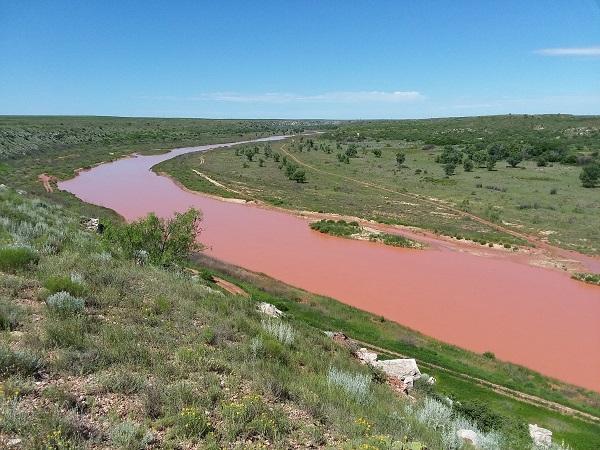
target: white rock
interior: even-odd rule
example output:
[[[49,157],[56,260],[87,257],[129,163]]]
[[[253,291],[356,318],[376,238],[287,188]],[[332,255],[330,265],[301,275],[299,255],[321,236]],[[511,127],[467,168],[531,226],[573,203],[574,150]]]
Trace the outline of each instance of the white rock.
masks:
[[[9,447],[13,447],[18,445],[23,441],[19,438],[15,438],[8,440],[7,445]]]
[[[421,373],[416,363],[415,359],[407,358],[405,359],[398,359],[377,361],[373,364],[384,371],[388,375],[404,381],[404,378],[410,376],[414,380],[421,378]]]
[[[258,306],[258,310],[262,313],[272,317],[281,317],[284,313],[273,305],[265,302],[261,302]]]
[[[373,365],[377,361],[377,357],[378,357],[377,353],[373,352],[370,351],[365,348],[361,348],[355,352],[355,356],[358,358],[361,363],[369,365]]]
[[[477,447],[477,434],[475,431],[467,429],[461,429],[457,431],[457,436],[465,441],[467,441],[474,446]]]
[[[552,444],[552,433],[550,430],[537,426],[537,424],[529,424],[529,433],[533,441],[536,446],[545,447],[550,447]]]

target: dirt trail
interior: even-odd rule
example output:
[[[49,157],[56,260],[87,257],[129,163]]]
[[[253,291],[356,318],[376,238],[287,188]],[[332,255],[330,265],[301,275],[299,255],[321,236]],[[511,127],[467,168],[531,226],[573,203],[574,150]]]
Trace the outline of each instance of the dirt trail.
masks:
[[[213,276],[214,282],[220,287],[233,295],[237,295],[249,298],[249,294],[238,286],[228,281],[218,277]]]
[[[375,183],[354,178],[342,175],[319,168],[305,162],[300,159],[295,155],[286,150],[287,142],[281,146],[281,151],[288,157],[300,165],[310,170],[330,176],[332,176],[370,188],[398,195],[402,197],[420,201],[426,204],[443,209],[459,216],[468,218],[483,225],[488,226],[496,230],[524,240],[533,246],[543,249],[553,257],[563,259],[572,259],[574,254],[580,254],[554,246],[534,236],[516,231],[473,214],[451,206],[440,200],[428,198],[416,193],[398,191]],[[586,264],[580,260],[584,265]]]
[[[567,415],[576,417],[587,422],[596,424],[600,423],[600,418],[589,413],[582,411],[545,399],[500,385],[466,374],[459,372],[431,363],[420,360],[416,360],[422,367],[428,367],[448,373],[456,377],[471,381],[483,387],[490,388],[496,393],[543,408],[553,410]],[[373,350],[402,358],[411,358],[411,356],[406,355],[390,350],[356,339],[351,339],[356,343],[361,345],[368,349]]]
[[[54,192],[54,188],[53,188],[52,184],[55,184],[58,180],[56,177],[45,174],[47,173],[43,173],[39,175],[38,176],[38,180],[42,183],[44,188],[46,192],[50,193]]]

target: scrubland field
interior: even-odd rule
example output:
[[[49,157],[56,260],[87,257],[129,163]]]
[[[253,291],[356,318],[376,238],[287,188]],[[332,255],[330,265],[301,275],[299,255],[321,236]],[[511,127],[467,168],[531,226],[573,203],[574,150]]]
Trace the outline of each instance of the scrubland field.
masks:
[[[599,119],[541,116],[389,122],[204,121],[100,118],[0,118],[0,184],[0,250],[0,444],[19,439],[23,448],[288,448],[299,447],[401,449],[469,448],[455,436],[460,427],[476,430],[481,448],[531,448],[526,424],[533,423],[552,429],[557,448],[594,449],[600,447],[600,394],[553,380],[525,368],[497,360],[493,354],[478,355],[440,342],[376,316],[203,256],[190,254],[192,225],[187,215],[174,228],[176,237],[166,248],[160,222],[151,218],[140,224],[125,225],[115,215],[60,192],[46,192],[36,177],[42,173],[61,178],[71,177],[75,169],[138,152],[321,128],[324,134],[292,138],[280,144],[247,145],[181,157],[162,164],[154,170],[167,172],[190,188],[215,195],[259,199],[285,208],[335,212],[388,223],[400,223],[454,236],[510,246],[532,244],[521,233],[592,254],[598,253],[599,187],[582,187],[581,172],[597,163]],[[349,350],[324,335],[329,330],[341,331],[389,359],[403,355],[416,358],[422,371],[436,377],[437,384],[416,383],[411,400],[392,391],[378,372],[358,363]],[[513,168],[499,155],[539,132],[543,142],[561,142],[534,157],[531,148]],[[491,171],[477,164],[468,172],[463,165],[477,150],[497,156]],[[80,214],[99,216],[107,228],[102,235],[82,229]],[[282,319],[269,319],[257,311],[258,302],[269,302],[285,312]],[[233,282],[249,296],[230,295],[215,283],[215,276]],[[502,137],[510,144],[487,151]],[[545,166],[537,165],[541,154],[549,155]],[[217,187],[197,171],[226,186]]]
[[[192,189],[224,196],[243,195],[287,208],[339,213],[383,222],[407,225],[487,243],[525,244],[518,234],[526,234],[565,248],[596,255],[600,250],[600,197],[597,187],[583,187],[581,177],[583,168],[597,166],[600,141],[600,119],[561,118],[556,116],[520,117],[360,123],[342,125],[336,131],[317,136],[296,137],[283,143],[255,146],[259,151],[249,159],[245,150],[218,149],[205,154],[192,154],[162,163],[154,170],[168,172]],[[283,159],[305,171],[303,183],[292,180],[286,174]],[[212,184],[192,170],[201,172],[232,190],[227,191]],[[514,167],[506,160],[516,156]],[[471,213],[489,223],[474,220]],[[487,167],[494,152],[492,168]]]

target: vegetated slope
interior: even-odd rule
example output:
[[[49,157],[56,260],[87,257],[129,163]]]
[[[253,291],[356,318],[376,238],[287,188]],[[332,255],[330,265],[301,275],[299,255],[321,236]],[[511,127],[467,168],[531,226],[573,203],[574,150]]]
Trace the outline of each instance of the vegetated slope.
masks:
[[[371,444],[372,448],[402,448],[406,441],[418,441],[431,448],[460,448],[455,430],[464,427],[477,429],[484,448],[523,448],[530,445],[524,423],[499,417],[479,404],[469,420],[425,385],[417,389],[414,403],[393,394],[377,374],[358,364],[347,352],[305,321],[303,314],[289,311],[284,319],[266,319],[256,311],[256,301],[265,298],[255,291],[252,299],[223,294],[203,278],[192,276],[174,266],[169,269],[138,264],[147,259],[137,251],[136,261],[126,257],[121,248],[80,229],[77,217],[55,206],[3,189],[0,193],[1,326],[0,337],[0,440],[22,439],[24,446],[36,448],[183,446],[197,445],[206,448],[235,448],[248,445],[269,444],[276,448],[327,446],[353,448]]]
[[[173,119],[77,116],[0,116],[0,159],[17,158],[27,155],[40,155],[51,150],[92,146],[144,145],[151,144],[160,148],[208,143],[212,139],[224,138],[275,134],[296,133],[303,131],[306,126],[314,127],[325,126],[331,122],[279,120],[225,120],[203,119]]]
[[[66,179],[74,176],[77,169],[90,167],[99,163],[125,157],[135,152],[155,152],[173,148],[236,141],[280,134],[301,132],[306,127],[330,127],[332,122],[279,120],[222,120],[200,119],[170,119],[68,116],[0,116],[0,183],[7,183],[14,187],[44,197],[48,196],[38,177],[43,174],[60,179]],[[111,214],[97,207],[82,204],[66,194],[53,195],[53,201],[59,201],[86,214]]]

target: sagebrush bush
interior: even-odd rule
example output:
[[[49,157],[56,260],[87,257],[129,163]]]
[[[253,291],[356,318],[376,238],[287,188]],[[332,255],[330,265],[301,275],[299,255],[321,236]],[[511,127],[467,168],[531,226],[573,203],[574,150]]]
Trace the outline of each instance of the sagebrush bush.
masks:
[[[38,253],[32,248],[25,246],[11,245],[9,246],[4,246],[0,247],[0,271],[4,271],[13,272],[19,270],[26,270],[38,263],[39,257]]]
[[[125,450],[144,450],[153,439],[153,434],[140,425],[131,421],[124,421],[115,425],[110,432],[110,438],[115,447]]]
[[[262,326],[265,331],[274,337],[279,341],[284,344],[289,345],[293,343],[295,334],[292,326],[285,322],[279,319],[271,319],[262,321]]]
[[[85,304],[83,299],[75,297],[68,292],[61,291],[50,295],[46,300],[47,307],[52,311],[62,315],[79,314],[84,310]]]
[[[334,367],[330,367],[327,377],[328,384],[339,387],[356,399],[362,401],[368,397],[371,380],[369,376],[364,374],[355,374],[338,369]]]

